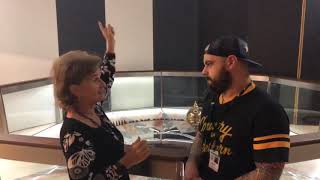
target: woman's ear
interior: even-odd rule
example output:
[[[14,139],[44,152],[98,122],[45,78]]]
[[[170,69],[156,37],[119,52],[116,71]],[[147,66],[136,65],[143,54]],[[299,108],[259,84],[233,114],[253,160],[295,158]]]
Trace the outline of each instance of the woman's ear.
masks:
[[[78,97],[80,96],[79,85],[73,85],[75,84],[69,86],[69,90],[73,96]]]

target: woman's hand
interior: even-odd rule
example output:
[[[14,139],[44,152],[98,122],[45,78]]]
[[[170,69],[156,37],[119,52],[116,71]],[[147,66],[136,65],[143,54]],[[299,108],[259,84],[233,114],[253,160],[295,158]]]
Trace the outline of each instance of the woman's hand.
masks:
[[[133,143],[124,156],[120,161],[121,165],[122,164],[128,169],[134,165],[135,165],[143,161],[150,155],[150,151],[145,140],[141,140],[139,136],[138,139]]]
[[[115,34],[114,29],[109,23],[107,26],[103,26],[103,24],[99,21],[98,23],[100,31],[104,38],[106,42],[107,48],[107,52],[110,53],[114,53],[115,45],[115,40],[114,38]]]

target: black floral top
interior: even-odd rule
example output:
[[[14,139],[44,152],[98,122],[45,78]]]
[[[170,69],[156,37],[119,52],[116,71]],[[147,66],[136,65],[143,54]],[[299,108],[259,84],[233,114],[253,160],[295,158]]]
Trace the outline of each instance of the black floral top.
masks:
[[[87,179],[91,180],[124,179],[130,179],[126,168],[119,163],[119,160],[124,156],[124,142],[122,134],[118,130],[110,121],[99,104],[97,104],[95,110],[101,121],[101,126],[97,128],[93,128],[75,119],[65,117],[60,133],[60,141],[67,164],[68,173],[70,179],[74,180],[78,179],[82,180]],[[115,54],[106,54],[101,67],[102,71],[101,78],[106,82],[109,92],[114,80],[115,66]]]

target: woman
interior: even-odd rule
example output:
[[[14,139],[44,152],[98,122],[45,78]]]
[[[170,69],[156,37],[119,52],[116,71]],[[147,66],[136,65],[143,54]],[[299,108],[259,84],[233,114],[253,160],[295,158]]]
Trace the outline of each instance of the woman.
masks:
[[[60,141],[67,164],[67,167],[70,179],[91,179],[95,180],[106,179],[129,179],[129,177],[127,169],[136,164],[146,159],[149,155],[149,150],[145,141],[138,138],[130,147],[126,153],[124,151],[124,143],[123,136],[111,122],[105,114],[100,104],[106,97],[109,92],[114,79],[115,67],[115,57],[114,48],[115,44],[113,27],[109,25],[105,28],[99,21],[99,28],[107,44],[107,49],[103,60],[97,56],[91,55],[82,51],[72,51],[63,55],[54,62],[52,70],[55,97],[61,108],[67,112],[60,132]]]

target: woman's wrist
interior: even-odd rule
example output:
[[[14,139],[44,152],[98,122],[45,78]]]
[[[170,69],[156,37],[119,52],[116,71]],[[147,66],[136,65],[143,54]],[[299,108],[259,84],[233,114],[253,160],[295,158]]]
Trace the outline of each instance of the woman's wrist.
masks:
[[[113,43],[108,43],[111,42],[111,39],[109,42],[108,40],[106,44],[107,46],[107,52],[114,53],[115,49],[115,44],[114,40]]]
[[[111,54],[115,54],[114,48],[108,48],[106,51],[106,52]]]
[[[125,157],[124,157],[118,162],[121,164],[127,169],[129,169],[131,166],[131,164],[129,160]]]

